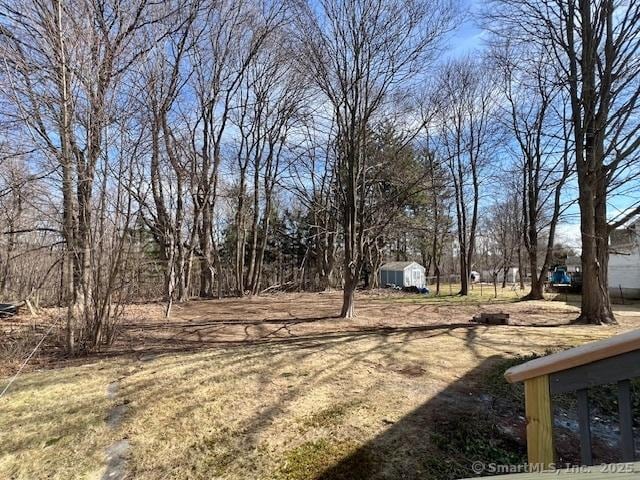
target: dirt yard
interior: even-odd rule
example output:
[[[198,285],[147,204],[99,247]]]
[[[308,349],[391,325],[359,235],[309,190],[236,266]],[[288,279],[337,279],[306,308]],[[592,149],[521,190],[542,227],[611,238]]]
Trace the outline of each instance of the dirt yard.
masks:
[[[119,339],[111,350],[82,360],[62,361],[56,356],[41,356],[34,365],[44,368],[21,375],[0,403],[0,478],[100,478],[111,473],[134,479],[192,478],[256,479],[453,478],[464,470],[464,460],[488,454],[484,444],[474,445],[462,457],[449,455],[456,422],[470,412],[488,410],[485,375],[504,359],[573,346],[640,326],[640,305],[616,305],[617,327],[567,325],[578,314],[577,306],[560,301],[518,302],[516,292],[504,292],[496,300],[476,294],[468,299],[447,296],[436,298],[381,292],[357,296],[357,318],[347,321],[335,318],[340,306],[340,292],[317,294],[284,294],[248,299],[197,301],[175,306],[171,320],[163,319],[163,305],[131,305]],[[486,424],[477,436],[494,435],[506,453],[521,449],[521,425],[516,422],[508,437]],[[482,326],[468,322],[474,314],[481,312],[509,312],[512,326]],[[13,367],[4,365],[7,377]]]

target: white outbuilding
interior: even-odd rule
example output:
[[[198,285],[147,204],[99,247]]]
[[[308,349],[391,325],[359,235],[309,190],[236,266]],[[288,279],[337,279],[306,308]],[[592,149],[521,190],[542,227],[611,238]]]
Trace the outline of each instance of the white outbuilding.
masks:
[[[385,286],[391,284],[401,287],[405,287],[414,286],[420,288],[426,287],[425,268],[416,262],[410,261],[403,262],[397,261],[395,262],[389,262],[383,265],[380,269],[380,285]]]
[[[610,236],[610,252],[608,270],[608,277],[610,294],[615,297],[634,298],[640,298],[640,219],[626,227],[617,229],[612,232]]]

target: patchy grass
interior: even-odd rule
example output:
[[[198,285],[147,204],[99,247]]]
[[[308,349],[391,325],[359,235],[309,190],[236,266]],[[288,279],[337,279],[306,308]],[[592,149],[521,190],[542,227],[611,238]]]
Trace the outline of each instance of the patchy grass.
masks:
[[[302,480],[319,478],[337,480],[368,480],[377,469],[375,459],[372,453],[367,450],[360,450],[357,443],[348,440],[337,442],[330,439],[322,438],[318,440],[306,442],[288,451],[284,456],[284,460],[274,475],[274,480]],[[343,464],[340,472],[329,473],[335,464]]]
[[[47,478],[61,479],[76,478],[88,478],[99,473],[104,463],[103,449],[110,443],[111,435],[104,422],[110,406],[105,394],[106,384],[120,371],[120,362],[112,361],[81,367],[77,367],[33,373],[20,378],[0,402],[0,478],[22,479]],[[4,388],[4,382],[0,382],[0,389]]]
[[[312,413],[303,420],[303,426],[308,427],[313,427],[317,428],[322,427],[329,428],[337,424],[344,419],[348,412],[348,410],[356,406],[361,402],[349,402],[337,403],[328,407]]]
[[[468,295],[464,296],[456,294],[460,289],[460,284],[441,284],[440,295],[435,295],[435,286],[430,286],[431,293],[427,295],[405,293],[401,295],[395,294],[391,294],[385,299],[388,301],[403,303],[411,303],[431,305],[440,305],[444,306],[449,305],[470,305],[489,304],[518,302],[527,293],[520,290],[519,288],[513,289],[510,285],[504,289],[498,286],[496,295],[492,284],[474,284]]]
[[[348,321],[328,317],[339,302],[339,293],[312,296],[308,294],[218,302],[203,302],[181,306],[175,330],[166,322],[127,327],[140,329],[143,352],[81,366],[23,374],[0,404],[0,478],[88,478],[99,475],[104,464],[104,448],[114,441],[127,437],[131,446],[128,468],[132,478],[141,479],[352,479],[400,479],[415,474],[427,480],[465,477],[472,459],[518,462],[519,448],[486,416],[469,414],[480,406],[479,393],[513,397],[519,403],[517,388],[500,382],[503,371],[517,359],[502,364],[500,359],[542,353],[613,335],[639,321],[636,313],[629,312],[623,328],[560,325],[576,310],[545,302],[504,303],[503,308],[522,322],[548,320],[556,327],[499,326],[495,327],[467,324],[472,314],[485,305],[422,304],[422,298],[392,303],[384,295],[358,298],[358,318]],[[110,432],[103,421],[112,405],[126,403],[129,410],[118,428]],[[121,384],[116,399],[106,400],[106,386],[116,379]]]
[[[434,457],[430,458],[429,465],[430,478],[457,478],[468,477],[477,475],[472,468],[473,462],[479,461],[486,464],[507,465],[520,465],[526,462],[526,447],[497,427],[497,421],[485,410],[480,408],[467,412],[440,418],[436,426],[438,431],[431,434],[431,440],[436,448]]]
[[[129,400],[130,420],[123,425],[132,444],[131,471],[135,479],[183,478],[186,470],[191,478],[313,478],[306,475],[310,472],[318,472],[352,453],[356,446],[383,428],[385,424],[377,422],[378,408],[369,401],[362,407],[365,398],[375,398],[387,405],[382,410],[390,414],[393,409],[391,386],[380,385],[379,391],[374,394],[382,372],[372,376],[363,375],[362,366],[354,364],[346,349],[353,348],[353,353],[376,349],[377,344],[369,341],[355,342],[348,347],[337,341],[301,349],[297,346],[248,346],[195,354],[164,356],[144,364],[135,372],[122,380],[122,396]],[[426,385],[418,398],[428,399],[430,387]],[[397,385],[402,390],[411,382],[405,381]],[[405,403],[396,415],[409,408]],[[379,356],[372,350],[371,359]],[[396,347],[385,350],[391,354]],[[336,441],[348,437],[349,441]]]
[[[494,397],[513,402],[519,405],[524,409],[524,387],[523,383],[510,383],[506,381],[504,374],[508,369],[515,366],[554,352],[551,350],[547,350],[541,354],[519,355],[515,357],[506,359],[496,362],[483,378],[483,382],[486,388],[486,392]]]

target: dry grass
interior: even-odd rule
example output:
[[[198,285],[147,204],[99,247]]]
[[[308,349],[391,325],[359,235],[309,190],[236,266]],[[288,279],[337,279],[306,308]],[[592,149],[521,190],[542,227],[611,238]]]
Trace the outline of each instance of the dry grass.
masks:
[[[161,317],[161,307],[138,307],[131,312],[146,323],[129,322],[117,349],[136,353],[90,364],[23,375],[7,397],[0,400],[0,478],[85,478],[101,470],[105,447],[113,440],[127,437],[132,445],[129,466],[133,479],[173,478],[276,479],[290,480],[322,477],[322,472],[339,463],[345,476],[333,472],[328,478],[369,478],[402,478],[401,472],[392,469],[415,462],[416,448],[429,452],[430,413],[444,403],[459,405],[483,392],[476,379],[498,358],[573,346],[639,325],[640,317],[633,307],[625,306],[620,327],[585,327],[564,325],[578,314],[575,307],[557,302],[533,302],[481,304],[419,298],[384,294],[360,296],[358,317],[349,322],[328,317],[339,308],[339,292],[324,295],[294,294],[244,300],[197,302],[177,308],[175,318],[167,323]],[[526,326],[491,327],[468,324],[472,315],[483,309],[508,311],[515,322]],[[129,409],[122,425],[112,432],[103,425],[107,410],[114,402],[128,402]],[[121,387],[116,400],[108,401],[104,392],[109,382],[119,379]],[[423,464],[411,468],[429,478],[438,478]],[[373,454],[386,451],[383,462]]]
[[[105,395],[106,385],[123,368],[120,362],[112,361],[107,363],[96,363],[84,366],[31,373],[19,378],[7,395],[0,400],[0,478],[15,479],[53,478],[57,479],[96,477],[102,468],[104,460],[103,450],[110,442],[110,434],[104,423],[110,404]]]

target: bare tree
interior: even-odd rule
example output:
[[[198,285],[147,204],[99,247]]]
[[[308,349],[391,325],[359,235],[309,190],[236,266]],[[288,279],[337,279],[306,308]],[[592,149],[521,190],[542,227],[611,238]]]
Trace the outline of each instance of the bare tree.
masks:
[[[148,159],[144,158],[141,168],[141,180],[135,193],[142,212],[141,217],[156,241],[164,273],[164,292],[167,302],[166,313],[168,317],[174,298],[184,302],[188,296],[192,259],[196,234],[194,225],[198,220],[197,214],[191,218],[191,229],[187,226],[191,195],[190,184],[190,164],[193,160],[190,149],[190,143],[182,125],[178,102],[186,97],[184,92],[191,70],[186,64],[186,58],[194,41],[191,28],[199,13],[199,2],[194,2],[171,18],[173,29],[146,55],[139,78],[142,115],[140,121],[145,126],[144,131],[150,144]],[[149,37],[159,37],[157,30],[161,30],[164,26],[157,26]]]
[[[589,0],[538,0],[534,1],[498,0],[494,14],[510,36],[547,47],[554,56],[556,68],[569,96],[579,194],[578,198],[581,222],[583,287],[580,322],[591,323],[615,323],[609,299],[607,270],[609,234],[613,228],[623,224],[640,210],[639,200],[635,199],[622,215],[610,220],[607,215],[608,203],[613,195],[638,178],[633,166],[638,160],[640,123],[638,119],[640,63],[638,58],[640,27],[640,3],[621,0],[607,0],[596,2]]]
[[[552,256],[556,229],[562,213],[571,203],[565,201],[563,191],[572,172],[571,156],[573,149],[571,139],[571,127],[566,122],[566,96],[560,87],[552,61],[546,51],[534,45],[513,45],[508,38],[501,46],[494,49],[493,56],[503,78],[503,91],[507,101],[505,121],[515,142],[514,154],[517,164],[516,175],[522,180],[517,183],[522,195],[523,238],[530,265],[532,287],[526,299],[543,299],[543,287]],[[539,240],[544,233],[547,239],[540,263]]]
[[[452,193],[445,163],[440,159],[435,151],[427,150],[424,155],[425,167],[427,171],[426,175],[427,189],[429,201],[429,214],[427,218],[427,236],[423,245],[424,251],[423,256],[427,257],[427,261],[423,260],[428,276],[432,266],[436,285],[435,295],[439,295],[440,291],[442,259],[444,246],[446,242],[451,240],[451,217],[450,213]]]
[[[485,256],[484,261],[492,275],[494,284],[500,276],[502,280],[502,288],[506,287],[509,269],[513,267],[516,260],[517,250],[522,241],[521,220],[522,216],[521,203],[517,191],[507,189],[506,194],[496,193],[498,199],[489,207],[483,223],[485,247]]]
[[[247,288],[252,295],[258,292],[275,188],[284,166],[284,156],[289,153],[289,137],[300,109],[304,86],[294,68],[291,43],[284,31],[275,32],[252,60],[237,95],[238,103],[234,110],[232,120],[238,131],[236,158],[238,170],[237,209],[235,222],[236,240],[236,279],[240,295]],[[252,205],[246,205],[245,198],[252,187]],[[251,221],[248,229],[246,223],[247,207],[251,208]],[[247,185],[249,172],[253,177],[252,186]]]
[[[326,101],[329,114],[334,119],[336,158],[336,185],[340,209],[344,248],[344,295],[341,316],[347,318],[354,316],[354,293],[362,270],[367,226],[364,222],[366,202],[364,192],[367,180],[368,161],[366,153],[368,132],[374,120],[392,105],[388,102],[394,94],[407,87],[410,79],[426,68],[428,55],[434,51],[438,41],[451,25],[452,12],[450,2],[362,0],[322,0],[316,3],[310,3],[300,12],[301,24],[298,29],[304,47],[301,59]]]
[[[274,33],[285,24],[287,9],[285,3],[257,2],[253,3],[225,1],[213,5],[205,3],[206,14],[195,23],[195,30],[200,33],[189,60],[194,66],[194,74],[190,82],[196,102],[197,116],[190,126],[193,149],[197,159],[193,163],[192,178],[195,186],[193,195],[195,208],[199,215],[198,230],[198,242],[200,257],[200,297],[212,296],[214,268],[218,277],[218,297],[222,296],[222,267],[213,229],[223,153],[223,147],[228,138],[232,114],[243,82],[253,61]],[[240,294],[243,290],[242,278],[236,278],[236,289]]]
[[[322,291],[335,285],[335,270],[337,255],[338,216],[335,191],[334,149],[330,145],[331,133],[327,134],[316,123],[320,119],[310,116],[304,130],[299,159],[289,165],[290,181],[288,188],[307,211],[306,223],[308,230],[306,241],[310,266],[309,271],[313,272],[312,288]]]
[[[458,256],[461,281],[460,295],[468,295],[470,273],[473,265],[479,216],[480,187],[484,168],[494,152],[497,138],[497,123],[495,119],[496,106],[495,101],[495,88],[489,71],[476,61],[467,59],[450,62],[443,70],[437,88],[441,110],[439,115],[440,131],[438,137],[439,147],[448,165],[455,203],[457,240],[459,252]]]
[[[3,40],[0,53],[10,88],[9,98],[14,106],[15,121],[24,126],[35,149],[61,171],[60,188],[62,195],[62,235],[66,245],[64,281],[68,307],[67,324],[67,349],[74,353],[78,340],[83,348],[90,348],[103,340],[100,327],[88,327],[87,322],[98,325],[105,319],[101,311],[92,309],[98,289],[92,277],[92,268],[97,250],[93,243],[97,236],[93,229],[96,225],[93,213],[96,207],[95,195],[99,163],[108,158],[113,144],[109,130],[114,127],[127,105],[123,82],[132,66],[145,51],[138,34],[145,25],[155,21],[155,11],[147,0],[134,1],[126,10],[115,7],[107,0],[44,3],[26,0],[17,4],[8,1],[0,4],[3,21],[0,33]]]

